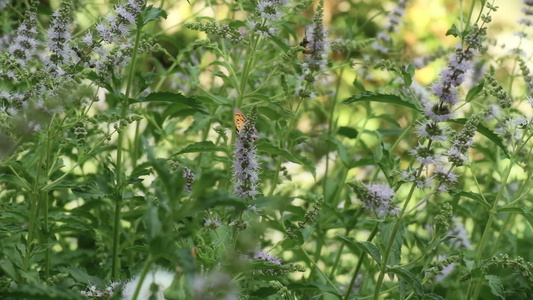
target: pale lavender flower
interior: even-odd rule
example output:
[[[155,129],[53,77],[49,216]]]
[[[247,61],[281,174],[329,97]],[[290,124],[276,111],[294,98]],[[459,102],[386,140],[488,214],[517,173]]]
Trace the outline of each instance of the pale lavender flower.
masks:
[[[445,142],[448,138],[450,131],[446,125],[439,124],[431,120],[425,120],[421,122],[416,128],[419,136],[435,142]]]
[[[219,219],[215,218],[216,219],[209,218],[205,218],[204,221],[204,225],[205,227],[209,227],[214,229],[221,226],[221,223]]]
[[[456,50],[451,57],[447,68],[440,72],[441,79],[432,87],[433,93],[439,98],[440,102],[436,104],[426,103],[425,108],[426,115],[432,119],[438,122],[446,121],[452,117],[451,108],[458,102],[457,88],[465,79],[465,73],[469,70],[471,61],[475,53],[481,46],[481,41],[479,36],[484,34],[485,28],[479,29],[474,25],[471,33],[464,38],[465,45],[460,44],[456,46]]]
[[[71,35],[69,25],[70,27],[71,20],[69,16],[70,11],[67,5],[53,12],[51,20],[51,26],[47,32],[47,44],[50,54],[45,59],[46,69],[57,77],[62,77],[65,72],[62,67],[62,65],[69,64],[74,64],[78,62],[80,58],[76,54],[70,45],[71,41]]]
[[[253,258],[257,260],[261,260],[269,262],[276,265],[280,266],[283,264],[282,263],[281,259],[275,257],[270,255],[267,253],[259,249],[256,249],[253,254]]]
[[[83,38],[84,43],[91,46],[94,54],[86,65],[96,68],[96,73],[100,75],[105,74],[110,74],[112,69],[120,68],[129,63],[130,58],[133,45],[130,34],[136,23],[136,21],[146,3],[142,0],[129,0],[126,4],[115,7],[114,14],[109,15],[106,19],[102,20],[96,25],[95,30],[101,40],[101,44],[95,45],[90,41],[89,35]]]
[[[93,36],[91,32],[87,32],[82,38],[82,42],[88,47],[92,47],[94,42],[93,41]]]
[[[114,288],[115,290],[116,286],[120,284],[120,282],[113,282],[108,286],[106,286],[103,290],[99,290],[95,285],[89,285],[86,290],[80,292],[81,295],[87,297],[99,299],[101,298],[104,299],[110,299],[115,293]]]
[[[418,163],[424,166],[425,166],[439,162],[440,158],[440,154],[435,154],[434,150],[423,145],[419,144],[415,149],[411,150],[411,154],[414,155]]]
[[[417,187],[417,188],[422,189],[429,187],[433,184],[433,182],[432,178],[422,177],[420,177],[414,181]]]
[[[183,176],[186,180],[186,183],[185,190],[190,192],[195,178],[195,174],[187,167],[184,167],[183,170]]]
[[[354,181],[356,182],[350,184],[354,190],[361,203],[372,212],[376,214],[379,218],[389,215],[394,215],[398,214],[400,210],[392,201],[395,194],[394,190],[389,187],[385,185],[377,184],[364,184],[358,181]]]
[[[306,47],[304,61],[301,63],[302,73],[298,78],[296,90],[296,94],[303,98],[308,98],[310,94],[306,87],[314,87],[318,80],[318,76],[321,74],[325,74],[326,67],[328,62],[329,44],[327,37],[327,31],[324,27],[322,17],[323,19],[323,1],[321,1],[314,15],[313,23],[306,28],[306,34],[300,46]]]
[[[236,141],[234,168],[234,176],[235,180],[234,189],[234,193],[244,198],[249,196],[253,198],[259,193],[258,189],[259,177],[259,164],[256,157],[256,151],[254,143],[257,137],[255,126],[255,119],[257,111],[257,107],[254,107],[251,112],[249,117],[244,124],[238,134]]]
[[[389,46],[391,42],[391,38],[390,33],[397,32],[402,22],[402,18],[404,15],[407,4],[407,0],[399,0],[397,6],[394,7],[391,13],[387,15],[388,22],[384,26],[385,31],[382,31],[377,34],[375,40],[372,44],[373,49],[384,54],[389,53]]]
[[[471,116],[468,120],[463,127],[462,131],[456,136],[450,149],[447,154],[448,154],[448,160],[453,163],[457,166],[463,166],[467,159],[465,154],[472,144],[472,139],[476,132],[477,126],[481,121],[483,117],[484,113],[478,113]]]
[[[0,10],[2,10],[6,8],[7,8],[7,7],[11,1],[12,0],[0,0]]]
[[[407,169],[409,170],[401,170],[397,172],[401,175],[401,180],[407,182],[414,182],[416,177],[416,170],[412,169]]]
[[[277,26],[275,22],[279,20],[283,17],[283,12],[280,7],[286,4],[286,0],[260,0],[257,4],[256,8],[257,16],[262,19],[258,21],[251,20],[249,23],[250,29],[265,37],[273,36],[277,31]]]
[[[35,55],[37,47],[39,43],[37,39],[35,38],[37,34],[36,23],[36,15],[34,12],[30,12],[28,16],[22,23],[19,27],[14,35],[14,39],[8,49],[9,54],[11,59],[15,60],[21,67],[25,67],[28,61]]]
[[[273,0],[263,0],[258,3],[258,4],[256,9],[262,19],[263,18],[267,19],[271,22],[279,20],[281,18],[282,14],[281,10],[277,1]]]
[[[441,183],[439,187],[439,192],[443,192],[447,191],[450,186],[458,182],[458,175],[452,172],[452,170],[446,170],[446,168],[442,165],[437,165],[433,172],[433,179]]]

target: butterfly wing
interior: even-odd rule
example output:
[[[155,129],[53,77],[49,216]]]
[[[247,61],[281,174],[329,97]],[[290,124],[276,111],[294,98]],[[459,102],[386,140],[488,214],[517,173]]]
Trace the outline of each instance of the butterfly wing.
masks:
[[[235,128],[237,133],[241,130],[243,126],[246,121],[246,118],[242,112],[239,108],[235,107],[234,110],[234,120]]]
[[[239,133],[246,121],[247,120],[245,116],[239,108],[235,107],[234,110],[234,121],[236,132],[237,133]],[[254,140],[257,141],[258,140],[258,136],[257,131],[258,130],[254,129],[255,137],[254,135]]]

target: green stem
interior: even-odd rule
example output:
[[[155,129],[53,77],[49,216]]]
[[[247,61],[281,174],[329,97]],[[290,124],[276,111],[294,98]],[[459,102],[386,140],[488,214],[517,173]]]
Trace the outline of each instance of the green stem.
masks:
[[[149,272],[152,261],[152,260],[151,256],[149,256],[144,265],[138,282],[133,295],[132,300],[136,300],[140,291],[140,289],[142,286],[143,281],[144,281],[147,274]]]
[[[512,168],[514,164],[514,156],[512,156],[508,165],[501,183],[501,186],[495,199],[486,224],[480,243],[479,243],[475,260],[475,265],[478,265],[482,255],[484,249],[490,234],[491,229],[494,218],[496,214],[496,210],[498,203],[502,196],[511,172]],[[467,292],[467,299],[476,299],[476,297],[471,297],[473,292],[479,290],[480,286],[480,282],[478,280],[475,285],[473,277],[470,281]]]
[[[118,192],[117,199],[115,199],[115,208],[113,234],[112,266],[112,271],[111,276],[113,280],[119,280],[119,263],[118,256],[120,240],[120,233],[121,205],[123,196],[124,184],[122,173],[122,160],[124,137],[127,125],[122,126],[125,120],[129,105],[129,99],[131,90],[133,86],[133,81],[137,55],[141,33],[141,29],[139,26],[137,29],[129,73],[125,96],[122,102],[121,117],[119,121],[119,126],[120,130],[118,135],[117,150],[116,175],[117,179],[117,188]]]
[[[326,190],[327,192],[327,180],[329,168],[329,140],[332,136],[332,132],[334,131],[334,126],[335,124],[333,120],[334,114],[335,109],[338,96],[338,92],[342,81],[341,79],[345,68],[342,68],[339,74],[335,91],[334,97],[333,97],[329,116],[329,120],[327,136],[326,145],[326,164],[324,174],[323,188],[324,202],[328,203],[327,195]],[[349,52],[347,56],[349,58]]]
[[[49,228],[48,224],[49,214],[49,206],[48,192],[44,191],[40,191],[43,205],[44,215],[43,233],[45,241],[45,243],[49,243]],[[51,157],[50,159],[52,148],[51,150],[52,145],[50,141],[52,141],[51,132],[52,124],[55,118],[55,115],[52,119],[47,132],[48,136],[45,147],[45,161],[47,171],[46,174],[46,180],[48,180],[48,174],[50,170],[51,166]],[[50,254],[51,250],[50,247],[46,247],[45,254],[45,279],[48,279],[50,275],[51,262],[51,258]]]
[[[326,281],[335,291],[338,295],[338,290],[335,284],[333,284],[329,278],[318,266],[301,245],[299,245],[299,247],[302,252],[311,263],[318,272],[323,276]]]
[[[376,284],[374,292],[374,300],[378,300],[379,298],[381,286],[386,272],[388,261],[390,257],[391,252],[393,243],[397,233],[403,220],[402,220],[413,194],[417,184],[413,182],[410,190],[401,212],[395,223],[389,240],[387,246],[382,262],[379,275]],[[417,171],[417,178],[419,177],[423,169],[423,164]],[[428,143],[428,149],[431,145],[431,143]]]
[[[303,103],[302,99],[299,100],[296,108],[294,111],[293,116],[290,123],[288,128],[285,132],[280,141],[280,149],[284,149],[289,134],[295,124],[297,118],[297,114],[302,103]],[[277,185],[277,182],[279,178],[279,174],[281,166],[282,161],[282,157],[279,157],[277,162],[273,180],[272,181],[272,185],[270,190],[268,194],[269,196],[273,195],[274,192]]]
[[[28,230],[28,235],[26,249],[26,254],[24,258],[24,270],[28,272],[29,266],[29,262],[31,257],[32,245],[36,223],[38,220],[38,215],[39,213],[38,208],[41,204],[41,198],[42,194],[39,190],[39,186],[41,181],[41,177],[43,166],[43,162],[45,149],[41,149],[39,152],[39,156],[37,164],[36,163],[37,172],[33,186],[31,189],[32,198],[30,204],[30,216]]]
[[[240,84],[239,85],[239,93],[236,106],[241,107],[243,102],[246,88],[251,66],[252,66],[254,61],[255,61],[255,54],[258,44],[259,44],[260,36],[256,35],[256,36],[252,41],[252,47],[249,59],[245,61],[244,69],[243,72]]]
[[[350,282],[349,286],[344,297],[344,300],[348,300],[360,270],[363,263],[367,256],[365,252],[362,252],[359,260],[353,275]],[[378,222],[367,239],[368,242],[372,241],[379,229],[378,226]]]

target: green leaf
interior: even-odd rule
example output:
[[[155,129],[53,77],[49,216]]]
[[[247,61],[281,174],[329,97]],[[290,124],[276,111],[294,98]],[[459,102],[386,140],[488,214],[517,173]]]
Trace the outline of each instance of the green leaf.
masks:
[[[454,23],[451,28],[446,32],[446,36],[453,35],[451,36],[457,37],[461,35],[460,31],[458,29]]]
[[[147,205],[149,206],[147,211],[145,217],[147,224],[147,237],[149,241],[153,240],[158,236],[161,231],[162,226],[158,215],[158,207],[154,206],[151,204]]]
[[[344,145],[339,140],[334,137],[332,137],[328,140],[336,146],[339,157],[344,165],[348,167],[349,167],[352,161],[349,156],[347,151]]]
[[[481,124],[478,124],[477,129],[477,131],[486,137],[491,141],[497,146],[501,148],[508,159],[510,155],[507,148],[503,143],[501,139],[494,133],[492,131]],[[460,124],[465,124],[467,120],[468,119],[462,118],[460,119],[452,119],[448,120],[448,122]]]
[[[379,250],[375,245],[368,241],[358,241],[350,237],[347,237],[343,235],[339,234],[337,234],[337,236],[349,244],[354,246],[358,248],[360,250],[370,255],[378,264],[382,264],[381,257]]]
[[[359,95],[355,95],[343,101],[344,104],[348,104],[356,102],[368,101],[394,104],[403,106],[414,110],[421,111],[421,108],[419,108],[414,104],[406,100],[404,100],[400,97],[396,95],[376,93],[374,92],[365,92]]]
[[[437,294],[431,293],[427,293],[426,295],[425,293],[425,298],[423,298],[427,300],[429,299],[440,300],[444,300],[446,299],[441,296]]]
[[[355,128],[340,126],[337,133],[340,135],[345,136],[351,139],[355,139],[358,135],[358,132]]]
[[[479,84],[473,87],[468,91],[465,101],[468,102],[472,101],[474,99],[483,91],[485,81],[481,81]]]
[[[212,247],[216,249],[217,248],[221,246],[229,247],[231,243],[233,235],[233,228],[229,226],[225,225],[223,225],[216,228],[216,233],[213,233],[213,236]]]
[[[107,191],[103,191],[99,185],[94,181],[90,181],[89,184],[83,187],[75,189],[72,189],[72,192],[78,196],[83,198],[86,199],[100,199],[108,197],[109,193]]]
[[[167,17],[167,13],[162,9],[158,7],[154,7],[150,5],[143,11],[142,18],[142,24],[144,25],[152,21],[157,21],[162,16],[165,20]]]
[[[216,146],[213,142],[209,141],[202,141],[204,142],[199,142],[191,144],[187,146],[174,155],[179,154],[187,153],[204,152],[224,151],[225,149],[222,147]]]
[[[86,284],[87,285],[92,285],[103,286],[103,282],[102,281],[99,277],[95,276],[90,276],[87,272],[87,271],[78,267],[73,266],[69,267],[60,266],[58,269],[60,272],[69,274],[70,276],[74,278],[77,282]]]
[[[415,71],[415,67],[413,63],[410,63],[406,70],[401,69],[401,75],[405,82],[406,86],[410,86],[412,82],[412,79],[414,75]]]
[[[58,226],[54,224],[50,229],[53,233],[66,232],[79,232],[92,233],[94,229],[89,223],[88,221],[78,215],[74,216],[75,215],[67,215],[63,213],[50,213],[49,219],[54,222],[59,222],[64,223]]]
[[[151,172],[150,163],[146,162],[139,165],[133,170],[128,179],[128,183],[136,183],[141,182],[144,180],[143,179],[139,177],[144,176],[148,176]]]
[[[398,230],[394,238],[391,252],[390,257],[390,261],[383,263],[391,265],[396,265],[400,263],[401,259],[401,250],[403,242],[403,237],[405,226],[402,224]],[[381,233],[381,240],[384,246],[386,247],[390,240],[393,230],[394,226],[394,222],[390,221],[385,223],[381,223],[379,226]]]
[[[492,294],[502,299],[505,299],[504,289],[502,281],[499,276],[491,275],[485,275],[485,279],[487,279]]]
[[[278,155],[294,163],[296,163],[306,167],[306,169],[312,173],[313,177],[316,177],[316,170],[314,165],[312,161],[302,156],[295,154],[289,152],[285,150],[264,141],[259,141],[257,144],[257,150],[267,152],[274,155]]]
[[[145,97],[140,97],[137,99],[130,99],[130,103],[156,102],[160,102],[179,103],[190,107],[203,114],[209,114],[208,110],[204,104],[199,100],[195,97],[187,97],[179,93],[167,92],[154,92]]]
[[[78,183],[67,181],[59,181],[49,185],[45,185],[42,189],[43,191],[47,191],[65,189],[74,189],[79,188],[82,186]]]
[[[22,299],[31,300],[29,299],[38,300],[74,300],[81,299],[79,300],[87,299],[80,294],[80,292],[73,289],[68,288],[61,288],[53,286],[44,286],[37,283],[32,284],[21,284],[17,285],[15,284],[8,289],[0,291],[2,295],[2,299]],[[25,275],[21,276],[24,278]]]
[[[388,269],[388,271],[397,275],[408,283],[416,294],[420,296],[424,296],[425,294],[424,290],[419,280],[415,275],[408,271],[402,268],[390,268],[392,269]]]
[[[491,206],[480,194],[472,192],[465,192],[463,191],[455,193],[454,191],[450,191],[451,196],[465,197],[473,200],[483,205],[483,207],[484,207],[489,210],[492,208]]]
[[[523,207],[521,206],[517,206],[515,207],[504,207],[497,209],[497,213],[501,213],[506,212],[519,214],[523,216],[528,222],[533,229],[533,214],[531,210]]]
[[[32,189],[30,185],[25,179],[12,175],[8,174],[9,175],[1,175],[0,178],[0,182],[9,183],[10,183],[23,189],[23,190],[30,191]]]

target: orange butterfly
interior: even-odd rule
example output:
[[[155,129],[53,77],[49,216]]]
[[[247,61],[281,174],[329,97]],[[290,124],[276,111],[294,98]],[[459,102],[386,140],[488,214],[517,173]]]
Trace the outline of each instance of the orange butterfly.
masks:
[[[243,113],[239,108],[235,107],[234,110],[234,122],[236,131],[238,134],[244,125],[247,119]],[[258,141],[257,132],[258,131],[255,131],[255,135],[254,140]]]

